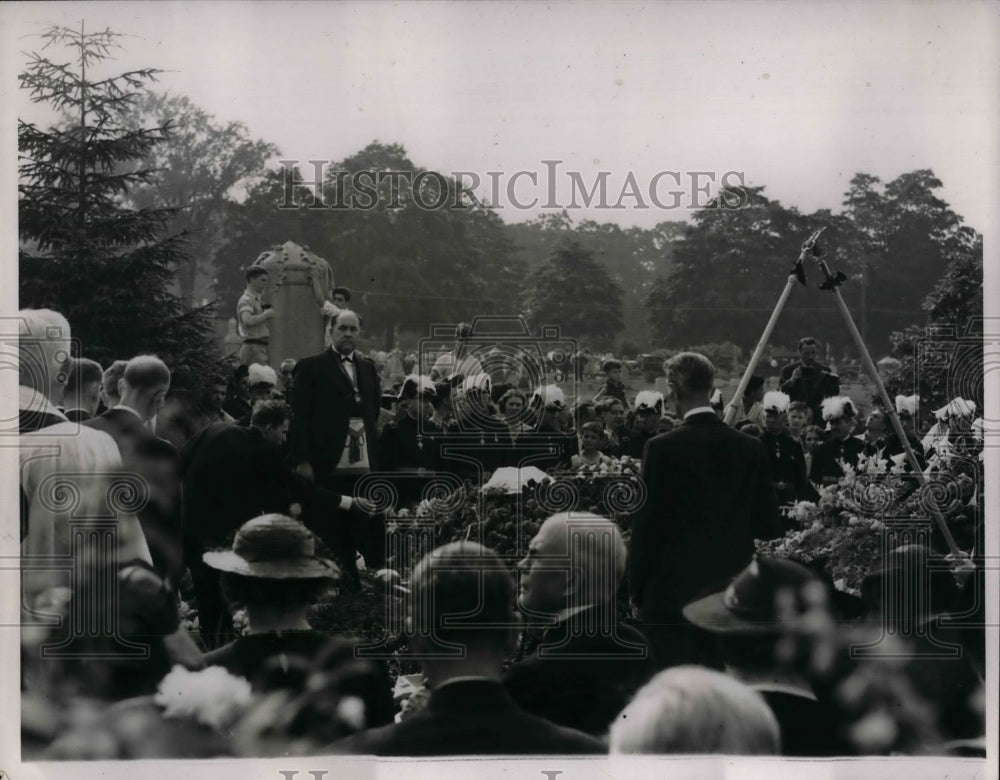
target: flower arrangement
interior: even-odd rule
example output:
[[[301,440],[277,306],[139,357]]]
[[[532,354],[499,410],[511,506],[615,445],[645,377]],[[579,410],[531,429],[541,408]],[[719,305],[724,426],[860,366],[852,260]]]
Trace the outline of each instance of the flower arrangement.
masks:
[[[160,683],[153,701],[164,709],[164,717],[171,719],[188,718],[218,731],[227,729],[240,718],[252,702],[252,691],[250,683],[245,679],[231,675],[222,667],[213,666],[197,672],[190,671],[180,666],[175,666]]]
[[[942,514],[956,538],[970,546],[969,515],[975,515],[976,484],[968,474],[942,469],[931,474],[923,485],[900,466],[881,458],[860,456],[856,469],[845,463],[841,464],[844,474],[837,484],[819,488],[818,502],[801,501],[782,510],[790,531],[782,538],[758,543],[758,554],[793,559],[806,564],[821,563],[841,590],[857,593],[864,578],[903,535],[921,530],[933,531],[933,509]]]

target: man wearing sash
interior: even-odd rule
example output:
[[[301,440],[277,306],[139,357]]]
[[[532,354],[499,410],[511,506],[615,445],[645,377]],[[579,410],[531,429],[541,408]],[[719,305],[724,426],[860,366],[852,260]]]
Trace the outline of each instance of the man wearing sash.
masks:
[[[361,334],[361,320],[353,311],[343,310],[333,316],[329,324],[329,348],[322,353],[304,358],[296,365],[291,401],[294,415],[290,431],[291,460],[298,472],[320,486],[347,497],[354,497],[356,482],[375,467],[374,461],[381,393],[380,380],[373,361],[356,350]],[[363,550],[369,569],[380,564],[384,555],[384,531],[382,523],[360,513],[348,511],[345,524],[350,530],[348,543]],[[352,559],[347,555],[345,574],[350,578],[356,577]]]

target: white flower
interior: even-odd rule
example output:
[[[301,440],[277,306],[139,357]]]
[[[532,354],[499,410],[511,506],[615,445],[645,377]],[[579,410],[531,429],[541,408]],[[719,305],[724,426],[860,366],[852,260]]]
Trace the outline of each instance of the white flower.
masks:
[[[234,723],[252,702],[252,690],[249,682],[245,679],[231,675],[223,667],[213,666],[197,672],[193,672],[176,665],[161,681],[154,702],[164,708],[164,717],[174,719],[189,718],[217,730],[225,729]]]
[[[862,753],[877,753],[888,749],[896,739],[898,734],[898,727],[895,721],[889,714],[881,709],[868,715],[850,728],[850,735],[852,740]]]
[[[336,713],[338,719],[356,731],[361,731],[366,727],[365,708],[365,704],[363,700],[354,696],[347,696],[340,700],[337,706]]]

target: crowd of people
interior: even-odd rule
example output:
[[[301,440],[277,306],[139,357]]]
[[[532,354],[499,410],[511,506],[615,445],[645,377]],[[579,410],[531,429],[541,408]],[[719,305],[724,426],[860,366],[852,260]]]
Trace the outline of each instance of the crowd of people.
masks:
[[[593,396],[571,396],[538,365],[494,371],[487,354],[469,349],[470,328],[459,327],[453,352],[436,358],[427,376],[409,372],[398,382],[361,349],[363,324],[345,289],[330,310],[323,352],[269,365],[258,274],[248,275],[248,292],[239,302],[244,343],[238,367],[197,379],[151,355],[132,355],[107,367],[70,354],[71,326],[57,311],[21,311],[20,380],[22,595],[22,741],[25,757],[69,759],[345,754],[386,756],[650,753],[704,753],[806,756],[978,751],[982,735],[983,623],[972,618],[947,631],[955,657],[921,656],[901,706],[919,702],[938,709],[916,726],[873,724],[857,690],[865,670],[845,642],[847,625],[864,638],[902,627],[900,613],[884,608],[916,581],[931,583],[934,595],[913,641],[941,644],[941,616],[982,614],[982,571],[930,544],[892,552],[858,597],[840,592],[815,568],[755,555],[755,541],[776,538],[789,530],[779,506],[813,498],[866,457],[902,475],[979,462],[982,425],[973,402],[958,398],[935,412],[935,426],[920,437],[918,398],[898,396],[894,407],[907,441],[897,436],[884,407],[842,394],[836,375],[816,361],[816,341],[802,339],[799,360],[775,378],[751,376],[743,396],[724,405],[712,363],[699,353],[678,353],[665,363],[667,394],[644,388],[633,395],[613,357],[602,361],[603,384]],[[621,455],[641,459],[645,500],[625,530],[611,519],[580,511],[554,514],[532,536],[514,570],[491,549],[467,540],[429,552],[400,583],[385,575],[386,597],[405,600],[405,658],[421,667],[416,689],[400,696],[391,654],[368,652],[359,639],[315,630],[311,609],[332,595],[362,589],[362,572],[385,567],[386,518],[359,487],[374,473],[395,484],[397,509],[419,498],[421,482],[443,472],[482,483],[499,467],[533,465],[549,473],[598,468]],[[182,603],[197,609],[198,632],[182,627]],[[543,626],[528,646],[523,626]]]

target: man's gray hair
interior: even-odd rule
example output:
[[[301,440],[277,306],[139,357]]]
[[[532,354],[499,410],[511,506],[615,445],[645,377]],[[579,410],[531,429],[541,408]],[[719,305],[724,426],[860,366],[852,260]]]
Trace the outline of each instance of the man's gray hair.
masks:
[[[666,375],[668,383],[674,390],[678,398],[686,399],[697,398],[711,394],[714,385],[715,369],[711,361],[704,355],[692,352],[682,352],[672,357],[665,362]]]
[[[678,666],[659,673],[637,693],[610,727],[610,753],[615,754],[685,754],[778,755],[781,749],[780,730],[776,718],[760,694],[737,680],[722,673],[696,666]]]
[[[70,359],[71,331],[69,322],[62,314],[50,309],[24,309],[19,312],[19,383],[46,394],[50,391],[53,378],[58,378],[58,384],[64,384],[68,376],[68,363]]]
[[[571,597],[576,603],[570,603],[569,607],[607,603],[612,601],[624,577],[626,568],[627,549],[619,528],[612,520],[592,513],[576,512],[561,512],[553,515],[546,519],[539,530],[545,529],[547,533],[563,533],[569,565],[573,568],[574,591]]]

